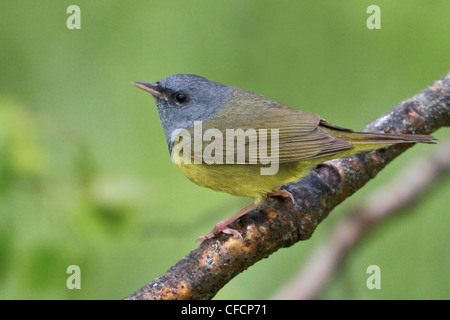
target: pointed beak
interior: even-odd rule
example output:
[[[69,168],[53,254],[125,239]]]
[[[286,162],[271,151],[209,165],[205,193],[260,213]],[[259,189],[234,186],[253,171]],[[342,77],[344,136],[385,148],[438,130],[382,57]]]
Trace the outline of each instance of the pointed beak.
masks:
[[[151,83],[137,82],[132,82],[132,84],[141,89],[152,94],[155,98],[162,99],[163,99],[162,93],[158,85],[158,84]]]

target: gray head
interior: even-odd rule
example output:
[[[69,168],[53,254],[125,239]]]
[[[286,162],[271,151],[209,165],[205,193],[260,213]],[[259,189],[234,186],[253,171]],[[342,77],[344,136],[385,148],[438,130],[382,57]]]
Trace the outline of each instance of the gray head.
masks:
[[[233,87],[214,82],[196,75],[176,74],[165,78],[155,83],[132,82],[134,85],[150,93],[154,96],[163,128],[170,148],[172,131],[179,129],[185,129],[194,125],[194,121],[205,121],[211,119],[220,109],[222,105],[230,99],[231,93],[235,88]]]

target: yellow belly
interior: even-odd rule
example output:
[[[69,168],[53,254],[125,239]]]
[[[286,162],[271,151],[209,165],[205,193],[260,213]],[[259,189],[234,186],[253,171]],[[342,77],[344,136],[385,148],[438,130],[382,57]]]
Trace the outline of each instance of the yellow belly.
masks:
[[[302,162],[280,163],[278,172],[274,175],[260,175],[260,165],[240,165],[236,164],[230,165],[185,164],[179,164],[178,166],[185,176],[198,185],[212,189],[216,191],[222,191],[237,196],[247,196],[252,198],[257,202],[264,200],[269,192],[284,184],[296,181],[308,174],[311,164],[306,165]]]
[[[337,158],[346,157],[361,152],[366,152],[390,145],[391,144],[365,144],[361,145],[357,145],[341,153],[319,158],[305,160],[294,162],[280,163],[278,171],[275,175],[262,175],[260,170],[263,165],[257,164],[247,165],[233,164],[212,165],[204,164],[187,164],[181,163],[178,166],[185,176],[198,185],[237,196],[247,196],[253,198],[256,202],[260,202],[266,199],[268,193],[282,185],[297,181],[308,174],[310,168],[326,161]]]

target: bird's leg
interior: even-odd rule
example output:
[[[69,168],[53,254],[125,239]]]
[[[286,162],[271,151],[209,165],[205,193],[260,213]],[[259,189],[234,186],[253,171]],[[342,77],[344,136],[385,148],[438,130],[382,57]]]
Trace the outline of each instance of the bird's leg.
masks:
[[[294,205],[295,203],[295,202],[294,198],[291,193],[285,190],[276,189],[266,195],[269,197],[277,196],[285,198],[290,198],[290,199]]]
[[[237,230],[227,227],[227,225],[238,219],[240,217],[244,215],[257,207],[257,204],[253,203],[239,211],[231,216],[217,223],[211,232],[210,232],[204,236],[197,238],[196,242],[201,242],[207,239],[211,239],[215,235],[221,232],[229,234],[231,234],[235,237],[240,239],[242,244],[243,243],[243,239],[239,232]]]

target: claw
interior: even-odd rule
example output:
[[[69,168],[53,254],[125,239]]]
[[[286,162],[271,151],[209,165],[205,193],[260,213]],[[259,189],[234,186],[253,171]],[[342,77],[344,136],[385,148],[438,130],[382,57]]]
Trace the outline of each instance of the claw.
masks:
[[[237,238],[241,240],[241,246],[243,243],[243,238],[237,230],[227,227],[227,225],[231,223],[240,217],[244,215],[258,206],[254,203],[253,203],[226,219],[221,221],[216,224],[212,231],[205,235],[196,239],[196,243],[201,242],[205,240],[213,238],[217,234],[221,232],[232,235]]]
[[[204,240],[210,239],[214,237],[215,235],[220,233],[221,232],[228,234],[230,234],[239,239],[241,243],[242,246],[243,242],[243,238],[240,233],[236,230],[225,226],[224,228],[218,228],[216,224],[216,227],[210,232],[204,236],[202,236],[196,239],[196,244],[200,245]],[[220,224],[220,223],[221,222],[217,223]]]
[[[269,197],[278,196],[285,198],[290,198],[290,199],[294,205],[295,204],[295,200],[292,194],[289,192],[285,190],[276,189],[266,195]]]

